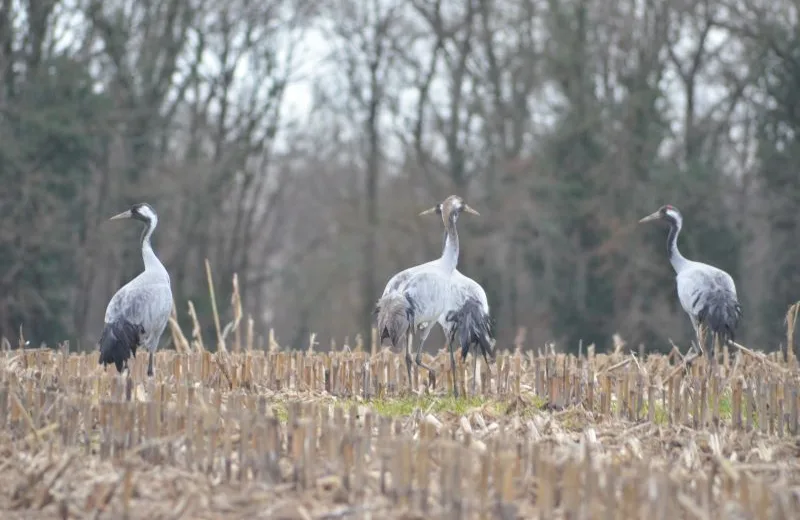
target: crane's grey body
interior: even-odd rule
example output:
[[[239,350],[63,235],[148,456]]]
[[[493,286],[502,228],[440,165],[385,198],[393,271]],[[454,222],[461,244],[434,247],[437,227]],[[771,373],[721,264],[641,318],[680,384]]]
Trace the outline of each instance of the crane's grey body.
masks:
[[[172,307],[172,294],[168,276],[164,270],[165,277],[159,276],[150,276],[156,273],[142,273],[120,289],[112,298],[107,307],[104,320],[105,324],[114,324],[123,320],[135,325],[141,325],[143,329],[140,339],[140,345],[144,346],[151,352],[155,352],[168,322]]]
[[[382,298],[393,292],[399,291],[417,274],[425,272],[435,268],[439,261],[439,259],[408,268],[392,276],[386,285],[381,297]]]
[[[465,304],[468,299],[473,298],[477,300],[480,304],[481,310],[487,314],[490,312],[488,300],[485,291],[479,283],[455,269],[451,276],[451,282],[453,285],[451,305],[455,308],[459,308]],[[446,318],[440,318],[439,322],[446,333],[452,326],[451,322],[447,322]]]
[[[678,296],[682,307],[692,320],[694,327],[698,325],[697,321],[702,312],[711,305],[720,304],[727,300],[736,300],[737,296],[735,284],[731,276],[723,270],[710,265],[698,262],[688,261],[676,273],[676,280]]]
[[[479,283],[463,274],[455,268],[450,278],[451,287],[447,312],[441,315],[437,321],[442,328],[445,336],[451,361],[451,366],[454,376],[454,395],[458,398],[458,386],[456,374],[456,366],[454,354],[454,344],[457,340],[461,344],[462,360],[465,360],[471,346],[476,345],[473,354],[473,368],[472,393],[476,393],[478,347],[482,353],[488,369],[490,358],[494,360],[494,340],[491,328],[491,320],[488,299],[484,290]],[[445,247],[447,234],[445,233]]]
[[[670,262],[676,274],[676,283],[679,300],[684,311],[689,315],[697,337],[698,347],[703,350],[702,326],[707,326],[719,339],[722,344],[734,340],[736,329],[742,317],[742,310],[738,300],[735,284],[731,276],[723,270],[707,264],[686,259],[680,252],[677,246],[677,239],[682,227],[682,216],[674,207],[667,205],[639,221],[644,222],[657,219],[666,220],[670,226],[667,245]],[[713,360],[713,348],[714,342],[712,337],[710,353]]]
[[[450,279],[456,267],[458,259],[458,237],[455,223],[461,210],[477,214],[457,196],[451,196],[435,208],[421,213],[426,214],[435,210],[441,214],[447,230],[444,250],[440,258],[402,271],[390,278],[375,308],[380,341],[389,337],[394,347],[404,338],[406,343],[406,366],[410,383],[411,379],[411,348],[414,330],[419,330],[420,338],[416,353],[416,364],[434,373],[432,368],[423,363],[421,355],[424,343],[433,327],[444,315],[447,310],[452,308],[453,289]]]
[[[433,373],[433,369],[422,363],[422,348],[431,330],[448,307],[451,286],[449,280],[457,260],[457,251],[454,259],[451,253],[443,254],[441,258],[409,269],[395,275],[388,283],[376,306],[378,326],[381,341],[386,337],[390,337],[394,346],[404,337],[406,342],[406,353],[405,358],[409,381],[411,381],[411,348],[414,330],[420,330],[420,337],[415,362]]]
[[[158,222],[156,212],[147,204],[138,204],[128,211],[112,218],[134,218],[145,222],[147,226],[142,236],[142,254],[145,270],[126,284],[114,294],[106,309],[104,329],[100,340],[101,354],[100,362],[105,364],[114,362],[120,372],[131,354],[135,357],[137,346],[142,345],[149,350],[148,375],[153,375],[153,357],[169,319],[173,303],[169,274],[152,249],[150,238]]]

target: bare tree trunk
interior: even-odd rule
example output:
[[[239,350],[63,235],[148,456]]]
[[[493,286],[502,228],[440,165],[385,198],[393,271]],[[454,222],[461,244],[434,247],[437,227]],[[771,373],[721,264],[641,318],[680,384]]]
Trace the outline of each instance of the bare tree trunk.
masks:
[[[377,71],[378,63],[372,62],[370,69],[372,96],[369,106],[369,111],[366,125],[369,138],[367,169],[365,177],[366,215],[363,257],[363,319],[362,332],[365,343],[369,343],[371,336],[373,303],[377,296],[377,286],[375,278],[376,264],[376,231],[379,225],[378,218],[378,183],[380,172],[380,143],[377,117],[379,112],[380,98],[377,93],[378,85]]]

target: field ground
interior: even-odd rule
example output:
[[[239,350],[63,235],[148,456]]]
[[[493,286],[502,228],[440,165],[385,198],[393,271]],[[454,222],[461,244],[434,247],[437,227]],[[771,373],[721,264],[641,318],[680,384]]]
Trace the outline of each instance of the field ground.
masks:
[[[136,358],[130,379],[97,365],[97,353],[81,355],[59,350],[8,350],[0,353],[0,467],[0,510],[4,518],[243,518],[318,519],[359,518],[634,518],[788,518],[799,508],[798,360],[746,351],[735,362],[727,352],[713,376],[701,358],[685,367],[678,353],[642,357],[628,353],[582,356],[501,352],[490,376],[480,364],[478,395],[457,399],[451,397],[446,353],[427,358],[439,371],[435,386],[424,369],[414,370],[416,392],[408,391],[402,356],[388,352],[286,353],[243,350],[213,354],[199,348],[158,352],[155,379],[145,377],[146,355]],[[458,369],[461,386],[471,387],[471,361]]]

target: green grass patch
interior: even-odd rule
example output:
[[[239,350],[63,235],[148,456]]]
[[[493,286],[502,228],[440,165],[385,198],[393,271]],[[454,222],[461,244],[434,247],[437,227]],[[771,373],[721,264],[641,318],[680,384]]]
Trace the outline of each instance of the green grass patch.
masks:
[[[404,395],[394,397],[376,398],[365,401],[358,399],[326,397],[317,402],[320,406],[326,406],[331,404],[341,407],[347,412],[352,406],[365,406],[371,409],[375,414],[391,418],[402,418],[410,416],[417,410],[426,413],[431,413],[438,416],[444,414],[460,417],[476,409],[481,409],[485,413],[495,417],[517,413],[522,417],[529,418],[540,412],[545,408],[546,400],[540,397],[532,395],[525,395],[520,399],[503,400],[491,397],[477,396],[462,397],[456,398],[451,395],[445,396],[419,395]],[[288,419],[288,407],[280,400],[276,399],[269,402],[267,409],[284,424]]]
[[[391,418],[402,418],[410,416],[416,409],[436,415],[447,414],[458,417],[462,416],[475,409],[481,409],[488,414],[496,417],[517,414],[522,418],[529,419],[546,409],[547,401],[541,397],[526,393],[519,399],[512,398],[505,400],[481,396],[472,396],[456,398],[451,395],[443,396],[425,395],[421,396],[409,394],[395,397],[375,398],[370,400],[326,398],[319,401],[320,405],[334,404],[348,410],[353,406],[367,406],[376,414]],[[730,392],[724,392],[718,397],[719,416],[721,421],[730,422],[732,418],[732,397]],[[269,407],[273,414],[284,424],[288,419],[288,409],[281,400],[270,401]],[[658,425],[669,424],[669,415],[659,399],[655,402],[654,423]],[[585,421],[565,413],[559,418],[567,429],[581,429],[586,426]],[[648,403],[644,401],[639,416],[645,420],[648,416]],[[612,401],[609,412],[613,415],[620,404],[616,401]],[[708,417],[712,416],[710,395],[708,401]],[[754,426],[758,426],[757,412],[753,410]]]
[[[378,414],[392,418],[409,416],[417,409],[434,414],[447,413],[460,416],[465,414],[472,409],[488,407],[496,412],[501,409],[502,403],[479,396],[473,396],[462,398],[456,398],[452,396],[441,397],[429,396],[415,396],[411,395],[391,398],[374,399],[364,403]]]
[[[725,421],[730,421],[732,418],[732,397],[730,391],[727,391],[720,395],[718,400],[719,418]],[[711,406],[711,403],[708,404]]]
[[[521,400],[516,400],[507,405],[503,409],[504,413],[508,415],[509,414],[518,413],[520,417],[526,419],[530,418],[544,410],[547,404],[547,400],[539,396],[528,394],[523,394]]]
[[[286,423],[288,420],[288,410],[284,403],[277,401],[271,403],[269,408],[271,409],[274,416],[282,423]]]
[[[654,423],[658,425],[662,425],[667,424],[669,420],[669,416],[668,412],[660,402],[656,402],[654,412]],[[649,416],[649,404],[646,402],[644,402],[642,407],[641,416],[643,419],[647,419]]]

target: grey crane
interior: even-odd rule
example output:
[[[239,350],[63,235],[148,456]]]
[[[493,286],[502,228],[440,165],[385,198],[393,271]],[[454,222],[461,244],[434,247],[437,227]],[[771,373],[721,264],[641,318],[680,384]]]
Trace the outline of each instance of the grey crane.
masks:
[[[735,331],[742,317],[742,309],[737,297],[735,284],[731,276],[719,268],[703,263],[689,260],[683,257],[677,246],[677,239],[682,227],[682,216],[676,208],[670,205],[664,205],[657,211],[641,219],[640,223],[656,220],[666,221],[669,225],[669,231],[667,243],[668,257],[676,273],[677,291],[682,308],[689,315],[697,337],[698,347],[703,351],[701,327],[706,327],[724,344],[728,341],[734,341]],[[714,337],[712,337],[710,354],[713,358]]]
[[[104,321],[104,327],[99,341],[100,349],[99,363],[105,365],[113,363],[121,374],[132,354],[135,358],[138,345],[144,345],[149,351],[147,375],[153,376],[153,358],[161,336],[167,324],[173,304],[169,274],[154,252],[151,243],[151,237],[158,223],[158,218],[154,209],[147,203],[134,204],[130,209],[110,218],[110,220],[133,219],[144,222],[146,226],[141,236],[141,243],[144,271],[127,283],[114,294],[107,306]]]
[[[456,222],[461,211],[480,215],[458,196],[453,195],[442,201],[440,211],[446,230],[445,246],[440,258],[406,269],[395,275],[389,280],[380,299],[378,300],[374,313],[377,318],[377,325],[380,341],[389,338],[394,347],[405,337],[406,342],[405,358],[408,377],[411,382],[411,349],[414,329],[421,331],[415,359],[417,365],[434,372],[432,368],[423,363],[421,355],[424,343],[433,327],[448,310],[453,308],[451,303],[452,289],[450,278],[458,262],[459,245]],[[423,215],[436,210],[438,206],[419,213]]]
[[[456,268],[451,275],[452,293],[449,310],[438,319],[438,323],[442,328],[445,335],[450,356],[452,370],[453,374],[454,396],[458,398],[458,388],[456,375],[456,365],[454,353],[454,346],[457,340],[461,346],[462,358],[465,362],[469,350],[473,347],[473,370],[472,393],[476,393],[478,349],[480,349],[488,368],[495,358],[493,327],[493,320],[490,314],[489,304],[484,290],[479,283],[463,274]],[[421,214],[442,213],[442,203],[433,208]],[[443,241],[443,251],[447,246],[447,230],[445,229]]]
[[[462,350],[462,360],[465,361],[469,350],[473,349],[473,366],[472,393],[476,394],[478,349],[483,356],[488,370],[490,366],[495,360],[495,341],[493,329],[494,321],[491,316],[485,292],[477,282],[461,273],[456,271],[450,280],[453,286],[452,308],[443,319],[439,321],[448,339],[448,344],[453,372],[456,373],[454,354],[454,344],[457,338]],[[456,377],[454,375],[454,395],[458,397]]]

